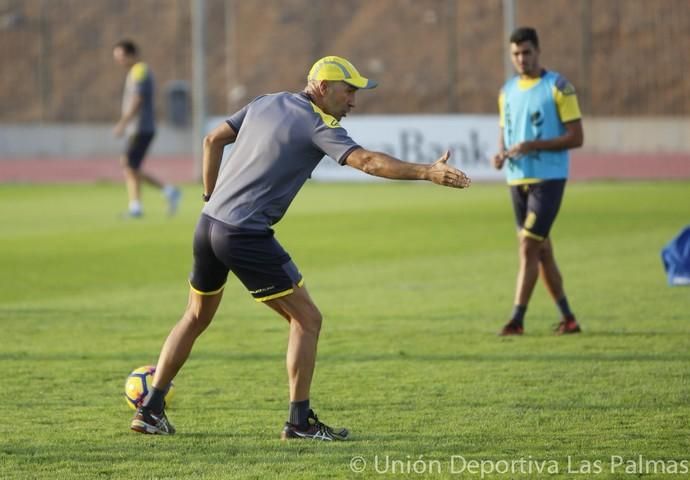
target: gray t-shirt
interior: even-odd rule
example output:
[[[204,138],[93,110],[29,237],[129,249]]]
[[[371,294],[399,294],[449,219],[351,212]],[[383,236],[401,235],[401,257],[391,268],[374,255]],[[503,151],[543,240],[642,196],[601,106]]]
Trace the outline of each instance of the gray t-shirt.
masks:
[[[135,116],[128,124],[126,128],[126,134],[131,135],[142,133],[155,133],[154,96],[154,80],[152,72],[148,65],[143,62],[138,62],[132,66],[127,75],[125,83],[122,105],[122,113],[126,112],[137,94],[142,97],[142,103],[141,107]]]
[[[238,134],[231,152],[221,166],[218,179],[210,200],[203,209],[204,214],[235,227],[252,230],[266,230],[282,218],[292,201],[321,159],[327,155],[343,165],[349,153],[360,147],[349,136],[336,119],[320,110],[305,93],[282,92],[258,97],[227,120],[228,125]]]

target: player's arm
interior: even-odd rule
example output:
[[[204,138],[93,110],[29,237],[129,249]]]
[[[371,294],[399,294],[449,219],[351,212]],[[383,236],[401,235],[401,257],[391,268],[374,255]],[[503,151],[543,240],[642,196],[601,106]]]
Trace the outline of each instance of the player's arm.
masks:
[[[432,164],[420,164],[405,162],[384,153],[371,151],[361,148],[357,148],[346,157],[345,164],[374,176],[391,179],[408,180],[426,180],[440,185],[458,188],[470,187],[471,181],[463,172],[446,164],[450,156],[449,150]]]
[[[492,165],[498,170],[502,169],[506,159],[508,158],[504,142],[504,129],[501,125],[499,132],[498,152],[492,159]]]
[[[563,135],[549,139],[532,140],[519,143],[508,150],[507,155],[509,157],[519,156],[537,150],[563,150],[577,148],[583,145],[584,137],[581,119],[578,119],[564,124],[566,131]]]
[[[232,143],[236,140],[237,134],[233,128],[225,121],[204,137],[203,144],[203,156],[202,175],[204,199],[208,200],[215,187],[222,159],[223,151],[225,146]]]
[[[119,120],[114,128],[114,132],[116,136],[121,136],[125,129],[128,123],[134,118],[141,108],[143,104],[143,97],[138,94],[133,96],[132,100],[128,106],[128,108],[124,111]]]
[[[496,169],[501,170],[507,158],[504,140],[504,135],[505,121],[504,114],[505,110],[504,106],[505,102],[505,94],[502,89],[499,94],[498,100],[499,122],[499,131],[498,152],[492,159],[492,164]]]

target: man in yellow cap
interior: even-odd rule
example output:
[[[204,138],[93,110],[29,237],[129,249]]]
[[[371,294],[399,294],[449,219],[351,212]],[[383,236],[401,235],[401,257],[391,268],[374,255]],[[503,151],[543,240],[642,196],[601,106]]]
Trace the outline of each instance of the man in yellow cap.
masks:
[[[318,60],[310,70],[305,90],[298,93],[284,92],[259,96],[216,128],[204,138],[203,163],[204,207],[194,235],[194,262],[190,276],[189,303],[182,317],[171,331],[160,353],[151,394],[132,420],[131,428],[140,433],[170,434],[175,432],[164,411],[165,388],[184,364],[197,337],[207,328],[220,304],[228,274],[231,270],[255,299],[276,311],[290,324],[286,359],[290,400],[288,419],[281,434],[282,439],[346,440],[348,430],[331,428],[319,421],[308,403],[322,316],[309,294],[297,266],[275,238],[271,227],[281,219],[296,195],[323,157],[327,155],[338,162],[379,177],[408,180],[425,180],[449,187],[467,188],[471,180],[462,172],[448,165],[449,151],[429,165],[405,162],[383,153],[366,150],[351,139],[339,122],[354,107],[357,90],[376,87],[376,83],[362,76],[350,62],[341,57],[329,56]],[[231,142],[235,145],[226,161],[221,165],[222,151]]]

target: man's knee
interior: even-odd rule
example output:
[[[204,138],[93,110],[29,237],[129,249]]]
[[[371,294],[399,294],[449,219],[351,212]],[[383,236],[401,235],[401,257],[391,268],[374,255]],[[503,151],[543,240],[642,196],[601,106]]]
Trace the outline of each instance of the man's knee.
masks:
[[[304,333],[318,336],[322,325],[323,319],[322,315],[318,308],[315,305],[311,304],[302,307],[292,315],[291,322],[295,322]]]
[[[541,253],[543,246],[544,242],[521,234],[519,248],[521,256],[525,258],[531,258],[536,257],[538,258]]]
[[[207,328],[211,322],[213,316],[208,314],[208,313],[190,308],[188,308],[185,312],[183,316],[183,321],[193,330],[199,333],[203,332]]]
[[[140,174],[139,170],[135,169],[130,166],[125,164],[124,166],[123,164],[123,171],[126,177],[129,178],[134,179],[138,179],[140,178]]]
[[[211,322],[217,310],[220,300],[222,294],[215,295],[206,297],[192,293],[190,296],[189,302],[184,314],[184,320],[194,328],[203,331]]]
[[[540,258],[541,260],[546,261],[553,258],[553,250],[550,242],[547,238],[547,240],[543,241],[540,247],[540,252],[539,250]]]
[[[311,305],[308,309],[305,309],[298,321],[304,330],[315,334],[319,334],[323,321],[323,317],[321,313],[315,305]]]

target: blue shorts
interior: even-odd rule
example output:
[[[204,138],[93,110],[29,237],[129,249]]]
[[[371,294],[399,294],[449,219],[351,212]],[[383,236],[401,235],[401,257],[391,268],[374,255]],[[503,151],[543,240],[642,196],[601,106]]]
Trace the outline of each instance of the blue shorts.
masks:
[[[516,222],[518,227],[524,235],[539,240],[544,240],[548,237],[559,210],[564,193],[566,182],[565,178],[555,180],[545,180],[538,183],[510,186]]]
[[[302,276],[288,254],[275,238],[273,230],[261,231],[245,230],[236,228],[202,214],[195,231],[193,245],[194,263],[190,277],[190,284],[193,290],[202,295],[212,295],[220,292],[226,283],[229,270],[236,275],[257,301],[266,301],[291,294],[295,287],[303,284]]]
[[[150,145],[156,133],[137,133],[130,137],[126,147],[125,154],[127,161],[127,165],[134,170],[139,170]]]

